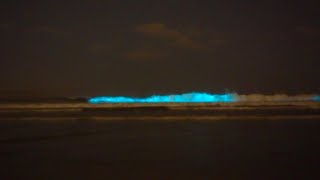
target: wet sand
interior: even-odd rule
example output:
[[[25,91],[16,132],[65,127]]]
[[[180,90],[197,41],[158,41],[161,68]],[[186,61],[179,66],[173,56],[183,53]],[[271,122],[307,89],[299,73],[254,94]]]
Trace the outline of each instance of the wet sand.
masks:
[[[320,166],[320,114],[318,108],[288,106],[284,107],[271,107],[247,108],[216,109],[208,108],[176,110],[163,108],[141,108],[136,109],[84,108],[74,111],[47,111],[15,109],[3,109],[0,113],[0,147],[1,179],[285,179],[314,179],[320,176],[318,170]]]

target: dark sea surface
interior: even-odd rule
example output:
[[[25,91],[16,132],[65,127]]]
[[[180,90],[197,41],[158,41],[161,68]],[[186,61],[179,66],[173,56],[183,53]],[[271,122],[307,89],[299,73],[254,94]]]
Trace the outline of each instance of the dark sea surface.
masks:
[[[319,179],[320,172],[320,103],[291,103],[277,104],[272,103],[230,104],[201,104],[197,105],[183,104],[167,104],[141,105],[133,104],[111,105],[89,105],[85,103],[6,103],[0,104],[0,158],[1,168],[0,179],[153,179]]]

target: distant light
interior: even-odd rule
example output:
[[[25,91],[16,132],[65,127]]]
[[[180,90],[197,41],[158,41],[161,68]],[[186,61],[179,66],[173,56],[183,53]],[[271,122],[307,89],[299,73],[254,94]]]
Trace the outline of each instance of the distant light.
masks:
[[[235,102],[237,98],[236,99],[236,94],[212,94],[204,93],[195,92],[191,93],[187,93],[174,95],[154,95],[149,97],[143,98],[138,98],[119,96],[110,96],[94,97],[89,99],[88,102],[93,104],[104,103],[217,103],[221,102],[225,103],[230,102]]]

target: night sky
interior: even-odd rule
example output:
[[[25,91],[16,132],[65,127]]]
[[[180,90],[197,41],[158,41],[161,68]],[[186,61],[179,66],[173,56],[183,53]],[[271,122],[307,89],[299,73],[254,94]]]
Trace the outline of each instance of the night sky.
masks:
[[[320,73],[318,72],[320,63],[320,0],[293,1],[265,0],[256,1],[240,0],[180,0],[157,1],[147,0],[63,0],[6,0],[1,2],[0,40],[0,91],[5,93],[10,91],[21,92],[26,91],[41,94],[60,96],[128,95],[143,96],[154,94],[179,93],[194,91],[203,91],[213,93],[222,93],[226,91],[244,93],[320,93]]]

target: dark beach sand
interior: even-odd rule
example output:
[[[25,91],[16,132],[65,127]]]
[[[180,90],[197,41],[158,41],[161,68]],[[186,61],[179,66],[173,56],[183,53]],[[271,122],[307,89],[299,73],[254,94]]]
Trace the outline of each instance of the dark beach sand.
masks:
[[[0,160],[1,168],[0,179],[146,179],[316,179],[320,177],[320,114],[318,109],[286,107],[284,109],[275,106],[275,110],[263,108],[247,110],[231,110],[223,112],[225,110],[188,110],[176,112],[165,109],[118,109],[114,110],[106,109],[84,109],[80,111],[64,112],[36,112],[28,110],[22,112],[22,110],[9,112],[2,110],[0,114]],[[177,117],[190,117],[183,119],[163,119],[164,116]],[[220,115],[221,119],[213,119],[209,117]],[[93,118],[99,116],[100,120]]]

